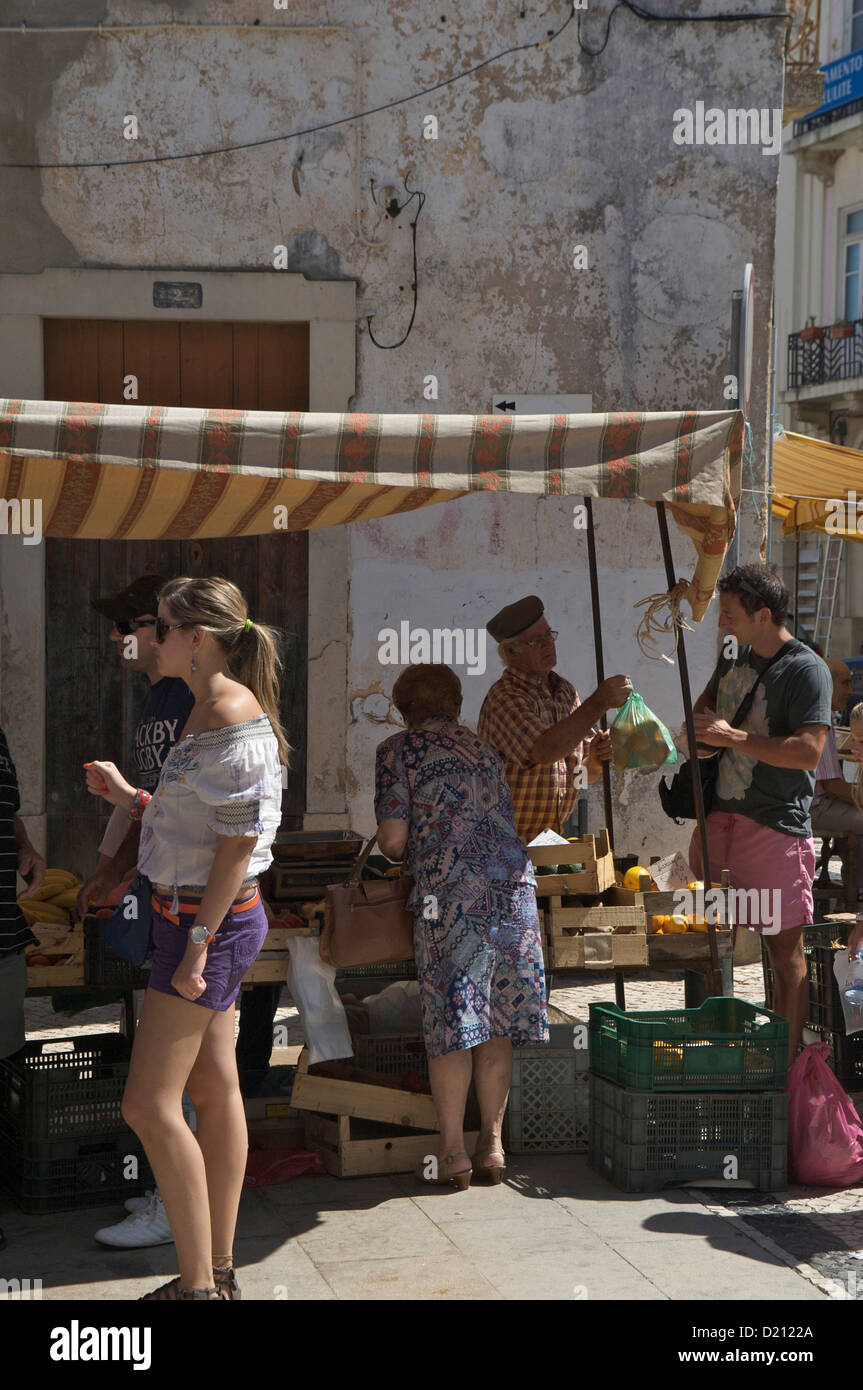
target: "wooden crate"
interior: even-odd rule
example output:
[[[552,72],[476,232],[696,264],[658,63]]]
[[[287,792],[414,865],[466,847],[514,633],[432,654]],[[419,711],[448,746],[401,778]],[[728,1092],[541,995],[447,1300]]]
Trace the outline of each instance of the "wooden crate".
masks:
[[[83,926],[66,927],[59,924],[35,923],[31,929],[39,939],[38,944],[26,947],[25,956],[42,955],[63,959],[73,955],[74,961],[64,965],[27,967],[27,988],[44,988],[55,986],[65,988],[85,985],[84,972],[85,951]]]
[[[287,939],[291,936],[304,936],[309,934],[308,928],[283,928],[273,927],[268,931],[261,952],[243,978],[243,984],[286,982],[287,978],[289,958]]]
[[[586,907],[582,906],[564,907],[558,899],[551,899],[546,907],[545,916],[546,930],[550,936],[568,937],[577,932],[618,932],[647,931],[648,922],[644,908],[639,906],[612,907],[608,906]]]
[[[553,969],[603,969],[648,966],[648,937],[642,932],[633,932],[627,933],[584,933],[568,937],[552,937],[548,939],[549,966]]]
[[[710,965],[709,939],[707,932],[688,932],[684,933],[664,935],[650,934],[647,939],[648,945],[649,964],[659,968],[676,964],[685,969],[692,965]],[[720,958],[731,956],[733,947],[733,933],[731,928],[716,928],[717,951]]]
[[[340,1178],[412,1172],[422,1167],[428,1157],[437,1153],[441,1137],[435,1132],[413,1134],[372,1122],[343,1115],[331,1116],[308,1114],[306,1125],[306,1145],[320,1154],[329,1173]],[[465,1133],[467,1151],[472,1151],[478,1139],[478,1132]]]
[[[644,909],[638,906],[616,907],[564,907],[559,899],[551,899],[544,915],[545,925],[544,935],[550,968],[595,969],[647,965],[646,922]]]
[[[315,1075],[308,1072],[308,1050],[304,1049],[300,1056],[290,1102],[292,1108],[313,1111],[345,1117],[356,1117],[400,1127],[436,1131],[439,1126],[432,1096],[403,1091],[395,1087],[385,1087]]]
[[[582,872],[537,876],[537,896],[542,897],[578,894],[597,895],[615,884],[614,862],[609,843],[607,830],[603,829],[597,837],[589,836],[559,845],[527,847],[534,866],[545,866],[562,862],[580,863],[584,866]]]

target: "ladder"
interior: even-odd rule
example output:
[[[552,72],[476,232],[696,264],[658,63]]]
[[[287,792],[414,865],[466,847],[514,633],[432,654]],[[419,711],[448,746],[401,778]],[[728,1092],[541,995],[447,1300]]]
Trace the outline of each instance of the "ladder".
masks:
[[[829,535],[822,551],[822,562],[820,570],[813,640],[825,656],[829,654],[829,649],[838,593],[840,569],[845,541],[842,536]]]

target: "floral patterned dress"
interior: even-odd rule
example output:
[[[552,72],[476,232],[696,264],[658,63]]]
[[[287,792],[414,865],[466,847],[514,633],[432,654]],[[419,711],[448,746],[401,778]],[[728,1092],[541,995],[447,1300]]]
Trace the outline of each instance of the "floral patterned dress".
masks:
[[[416,884],[408,905],[414,912],[414,946],[420,987],[424,1038],[430,1058],[476,1046],[497,1037],[507,1037],[519,1047],[548,1041],[544,970],[532,863],[515,830],[513,807],[503,764],[497,753],[469,729],[448,718],[436,718],[386,740],[377,749],[375,810],[378,821],[387,818],[409,821],[407,866]]]

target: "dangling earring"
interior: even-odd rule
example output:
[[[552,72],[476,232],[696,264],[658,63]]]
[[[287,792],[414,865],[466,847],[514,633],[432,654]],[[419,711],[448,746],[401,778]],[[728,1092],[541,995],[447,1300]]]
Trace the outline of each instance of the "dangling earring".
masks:
[[[194,658],[194,651],[192,655],[191,666],[191,673],[195,674],[197,667]]]

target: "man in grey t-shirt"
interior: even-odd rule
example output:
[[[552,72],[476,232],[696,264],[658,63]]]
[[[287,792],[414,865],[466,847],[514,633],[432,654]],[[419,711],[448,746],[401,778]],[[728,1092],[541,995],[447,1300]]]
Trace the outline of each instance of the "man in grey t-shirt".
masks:
[[[707,822],[711,875],[715,881],[724,867],[729,869],[734,889],[758,892],[757,920],[746,923],[763,932],[775,977],[775,1011],[789,1019],[790,1057],[796,1056],[807,1012],[808,990],[802,943],[803,926],[812,921],[815,858],[810,819],[816,769],[831,720],[832,681],[824,662],[785,628],[789,593],[767,565],[740,565],[719,582],[720,603],[719,626],[729,635],[713,676],[694,706],[696,735],[700,746],[727,749],[720,761],[715,798]],[[753,703],[739,729],[729,723],[757,680]],[[700,843],[696,830],[690,848],[690,863],[701,874]]]

